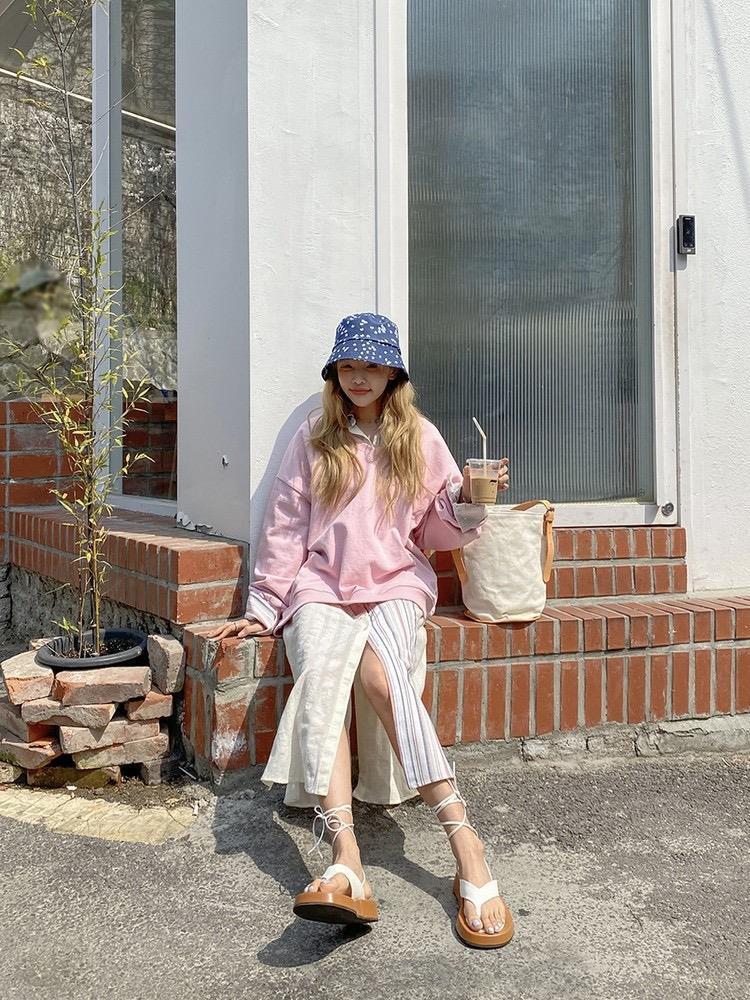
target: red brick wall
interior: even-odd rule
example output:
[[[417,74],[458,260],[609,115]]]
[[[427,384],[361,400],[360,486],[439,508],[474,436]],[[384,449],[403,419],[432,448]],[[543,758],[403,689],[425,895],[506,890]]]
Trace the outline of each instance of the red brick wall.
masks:
[[[73,491],[66,459],[56,437],[36,414],[31,404],[26,400],[0,401],[0,544],[0,563],[10,559],[8,509],[57,504],[57,499],[49,493],[51,488]],[[143,451],[155,458],[154,462],[143,460],[135,467],[133,475],[124,479],[124,493],[176,499],[176,402],[141,403],[141,411],[126,430],[124,446],[134,452]]]
[[[246,542],[201,534],[181,528],[169,517],[115,509],[112,515],[102,520],[107,532],[103,554],[109,565],[102,596],[180,625],[239,616],[244,607],[246,584]],[[10,561],[31,572],[72,583],[77,581],[77,565],[71,560],[75,552],[74,526],[69,515],[60,506],[47,509],[11,511],[9,521]]]
[[[68,489],[71,480],[66,479],[64,457],[56,438],[40,420],[28,401],[0,401],[0,470],[2,477],[0,504],[0,561],[9,561],[9,508],[51,504],[58,502],[49,492],[51,488]]]
[[[124,449],[134,455],[142,451],[153,460],[143,459],[132,464],[128,476],[124,478],[123,489],[125,494],[154,497],[164,499],[176,499],[177,439],[177,400],[171,401],[145,401],[140,403],[137,409],[131,412],[124,437]]]
[[[630,724],[750,713],[750,597],[711,600],[676,598],[647,605],[566,607],[565,614],[555,618],[553,608],[532,625],[482,625],[454,615],[436,615],[428,624],[428,665],[423,700],[443,745],[544,736],[556,732],[591,731],[610,723]],[[268,637],[253,641],[230,639],[220,644],[206,642],[207,627],[196,625],[185,629],[186,664],[184,733],[202,775],[236,771],[267,761],[280,717],[292,686],[291,671],[282,640]]]

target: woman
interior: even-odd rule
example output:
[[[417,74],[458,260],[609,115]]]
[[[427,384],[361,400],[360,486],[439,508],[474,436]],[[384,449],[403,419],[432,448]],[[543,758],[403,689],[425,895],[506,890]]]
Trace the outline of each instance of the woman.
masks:
[[[363,870],[351,816],[351,798],[394,805],[419,793],[445,827],[458,866],[453,889],[460,904],[456,928],[465,942],[482,948],[500,947],[513,937],[513,922],[487,866],[482,843],[467,818],[465,801],[421,699],[426,669],[426,620],[436,607],[436,576],[422,550],[458,548],[477,537],[487,513],[483,505],[471,503],[468,467],[461,474],[441,434],[414,406],[414,392],[400,352],[397,327],[387,316],[364,313],[345,317],[337,328],[334,348],[323,370],[323,413],[313,423],[308,417],[289,443],[270,495],[244,617],[217,628],[209,637],[282,635],[295,683],[285,707],[262,781],[286,783],[285,804],[315,807],[315,823],[323,823],[316,847],[330,829],[334,864],[296,896],[293,911],[304,918],[334,922],[370,922],[378,919],[377,904]],[[352,687],[357,711],[359,782],[352,791],[349,734]],[[498,488],[508,489],[507,459],[502,462]]]

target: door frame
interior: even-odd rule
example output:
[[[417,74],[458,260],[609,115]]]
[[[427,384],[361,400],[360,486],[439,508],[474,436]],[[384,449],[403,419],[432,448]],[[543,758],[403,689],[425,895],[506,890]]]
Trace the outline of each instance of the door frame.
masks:
[[[556,524],[561,526],[666,525],[679,522],[676,369],[676,260],[674,240],[675,188],[673,45],[673,6],[683,0],[649,0],[651,115],[652,215],[653,414],[656,503],[644,504],[633,501],[556,504]],[[376,288],[377,310],[393,316],[400,328],[404,353],[408,363],[409,333],[409,301],[407,43],[407,0],[375,0],[375,126]],[[673,511],[666,515],[661,507],[672,503]]]

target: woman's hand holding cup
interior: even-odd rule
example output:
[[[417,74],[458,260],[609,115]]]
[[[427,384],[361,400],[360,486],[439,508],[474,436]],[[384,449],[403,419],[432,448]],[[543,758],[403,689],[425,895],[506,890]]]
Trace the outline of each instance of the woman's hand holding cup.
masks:
[[[500,463],[498,483],[498,491],[504,491],[510,488],[509,477],[509,461],[507,457],[500,459]]]
[[[507,457],[496,460],[469,459],[463,470],[463,496],[472,502],[479,503],[495,503],[498,493],[509,489],[509,461]]]

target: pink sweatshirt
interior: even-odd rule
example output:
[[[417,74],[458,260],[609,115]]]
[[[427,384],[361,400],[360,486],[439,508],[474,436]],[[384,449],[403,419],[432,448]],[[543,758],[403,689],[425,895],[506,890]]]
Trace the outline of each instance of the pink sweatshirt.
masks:
[[[303,604],[313,602],[348,604],[403,598],[417,602],[428,617],[435,611],[438,583],[433,568],[420,549],[448,550],[461,547],[478,536],[486,515],[485,505],[457,502],[464,478],[439,431],[430,421],[421,417],[422,447],[425,460],[425,489],[414,505],[402,499],[396,501],[390,522],[382,517],[384,505],[376,493],[375,439],[371,442],[350,414],[349,423],[357,441],[357,454],[366,476],[361,490],[343,508],[333,512],[321,505],[311,493],[311,469],[317,454],[309,443],[312,422],[306,421],[296,432],[286,450],[268,500],[245,615],[264,624],[264,634],[280,635],[284,625]]]

